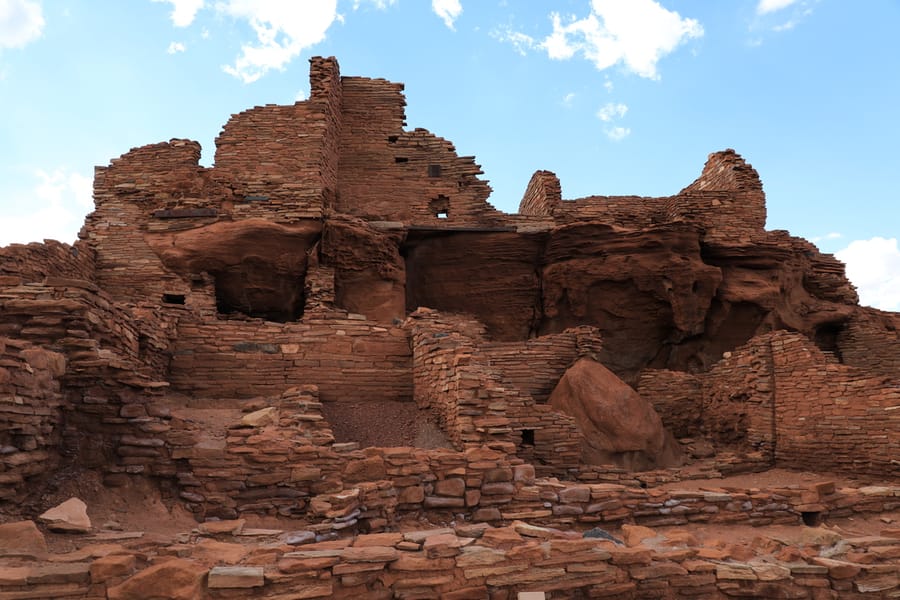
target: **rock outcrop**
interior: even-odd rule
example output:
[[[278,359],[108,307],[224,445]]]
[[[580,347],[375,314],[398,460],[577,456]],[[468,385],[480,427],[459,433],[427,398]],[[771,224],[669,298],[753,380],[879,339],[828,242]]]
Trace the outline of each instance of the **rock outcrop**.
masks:
[[[549,403],[554,409],[575,418],[576,425],[583,436],[582,459],[587,464],[617,464],[633,470],[646,470],[678,466],[682,463],[681,449],[671,433],[665,429],[660,418],[649,401],[643,398],[608,369],[591,358],[585,356],[574,363],[564,374],[550,396]]]

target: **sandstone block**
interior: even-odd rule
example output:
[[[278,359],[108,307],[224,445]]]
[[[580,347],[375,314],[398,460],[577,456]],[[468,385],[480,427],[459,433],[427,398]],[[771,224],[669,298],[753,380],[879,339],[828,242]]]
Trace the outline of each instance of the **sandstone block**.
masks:
[[[219,566],[211,568],[208,577],[208,587],[212,589],[233,588],[248,588],[261,587],[265,584],[263,567]]]

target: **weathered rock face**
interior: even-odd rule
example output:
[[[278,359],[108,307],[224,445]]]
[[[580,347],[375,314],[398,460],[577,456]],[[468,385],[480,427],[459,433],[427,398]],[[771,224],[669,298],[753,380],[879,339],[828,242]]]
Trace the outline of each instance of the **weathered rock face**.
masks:
[[[304,304],[304,284],[309,252],[320,236],[322,227],[320,222],[310,220],[288,225],[273,223],[260,219],[247,219],[240,222],[221,222],[167,234],[147,233],[146,243],[158,254],[164,265],[184,279],[202,282],[209,275],[214,281],[217,310],[223,314],[239,313],[272,321],[294,321],[302,315]]]
[[[651,404],[601,364],[586,356],[580,359],[566,371],[549,398],[549,403],[554,409],[574,417],[583,436],[582,459],[587,464],[618,464],[633,469],[667,468],[681,464],[681,451],[673,436],[664,428],[662,422]]]

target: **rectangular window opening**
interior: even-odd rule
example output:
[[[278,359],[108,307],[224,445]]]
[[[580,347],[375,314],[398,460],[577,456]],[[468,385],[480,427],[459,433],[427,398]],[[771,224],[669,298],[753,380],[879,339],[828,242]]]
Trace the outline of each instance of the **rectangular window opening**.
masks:
[[[170,294],[166,293],[162,295],[162,302],[167,304],[185,305],[185,294]]]
[[[522,446],[535,446],[535,431],[532,429],[522,429],[521,432],[522,441],[521,442]]]
[[[445,210],[438,211],[435,216],[440,219],[447,219],[449,216],[449,212],[447,209],[443,209]]]
[[[408,157],[395,157],[395,163],[406,163],[409,161]]]
[[[440,177],[442,169],[440,165],[436,164],[428,165],[428,177]]]

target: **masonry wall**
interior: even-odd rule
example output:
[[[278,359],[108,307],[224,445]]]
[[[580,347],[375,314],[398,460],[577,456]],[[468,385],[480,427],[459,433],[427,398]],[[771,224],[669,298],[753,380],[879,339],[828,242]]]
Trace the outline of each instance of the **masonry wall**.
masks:
[[[0,501],[20,501],[32,487],[36,478],[53,472],[59,464],[63,397],[59,379],[64,372],[66,364],[65,357],[20,339],[9,338],[0,335]]]
[[[552,215],[562,200],[560,181],[552,171],[538,170],[531,177],[519,206],[518,213],[522,215],[547,216]]]
[[[344,313],[343,317],[335,316],[324,319],[308,318],[302,322],[281,324],[259,320],[194,320],[188,315],[179,322],[170,379],[174,389],[200,397],[242,398],[279,393],[287,387],[312,383],[318,386],[324,402],[348,400],[374,402],[381,400],[412,400],[411,356],[407,334],[399,328],[381,326],[356,315]]]
[[[472,157],[458,157],[452,143],[423,129],[405,131],[405,99],[402,93],[403,85],[379,79],[343,77],[343,103],[337,211],[374,220],[401,221],[409,225],[425,227],[481,227],[502,224],[504,215],[486,202],[491,188],[477,176],[483,173]]]
[[[405,325],[411,331],[413,352],[413,374],[416,403],[422,408],[429,408],[439,415],[442,427],[457,449],[477,447],[486,444],[502,448],[534,464],[540,472],[561,474],[576,470],[580,460],[582,439],[573,418],[553,410],[549,405],[536,403],[527,392],[504,380],[501,367],[492,364],[489,351],[482,347],[484,328],[472,318],[458,315],[443,315],[430,309],[419,309],[408,318]],[[581,338],[575,330],[559,335],[560,347],[568,346],[571,361],[577,356],[580,340],[583,347],[599,341],[599,336],[582,334]]]
[[[680,218],[705,225],[713,235],[749,241],[752,234],[764,232],[766,220],[765,196],[760,178],[755,169],[732,149],[710,154],[700,177],[674,197],[669,209],[671,218]]]
[[[754,337],[746,344],[729,353],[703,376],[704,393],[701,428],[704,434],[719,442],[743,447],[749,450],[760,451],[771,459],[780,441],[777,437],[774,412],[775,388],[771,340],[781,334],[777,333]]]
[[[53,240],[48,240],[44,243],[16,244],[0,248],[0,277],[11,278],[7,280],[8,284],[15,282],[41,282],[48,277],[80,279],[90,281],[94,276],[94,251],[81,240],[72,245],[66,244]]]
[[[842,327],[837,336],[837,342],[842,361],[846,365],[862,368],[891,377],[900,377],[900,315],[863,307],[855,313]]]
[[[166,227],[171,226],[174,219],[152,216],[157,211],[182,211],[176,221],[181,228],[210,223],[218,216],[218,196],[211,200],[209,187],[216,187],[210,180],[206,170],[199,166],[200,148],[198,143],[187,140],[172,141],[136,148],[112,161],[108,167],[95,167],[94,190],[96,210],[88,215],[81,235],[96,253],[96,283],[116,300],[137,301],[158,297],[164,289],[177,293],[189,292],[188,284],[165,268],[157,255],[144,239],[144,232],[153,228],[153,223]]]
[[[527,394],[538,404],[545,404],[566,370],[581,356],[598,353],[603,345],[598,329],[590,326],[582,326],[577,328],[568,329],[562,333],[545,335],[529,339],[524,342],[485,342],[480,345],[489,365],[500,373],[504,385],[510,385]]]
[[[662,420],[664,426],[677,438],[696,436],[700,431],[703,418],[703,388],[701,376],[685,372],[660,369],[647,369],[641,372],[635,389],[644,398],[652,403],[655,410]]]
[[[772,340],[775,381],[776,460],[778,465],[792,468],[816,470],[833,470],[883,477],[900,477],[900,464],[896,461],[900,453],[900,378],[881,375],[827,361],[811,341],[801,335],[784,333]]]

